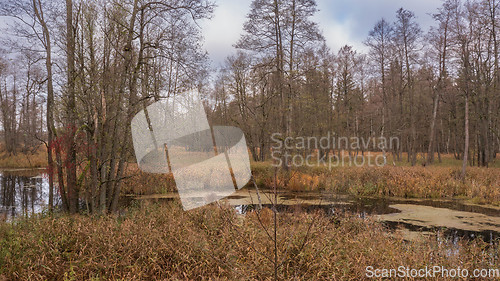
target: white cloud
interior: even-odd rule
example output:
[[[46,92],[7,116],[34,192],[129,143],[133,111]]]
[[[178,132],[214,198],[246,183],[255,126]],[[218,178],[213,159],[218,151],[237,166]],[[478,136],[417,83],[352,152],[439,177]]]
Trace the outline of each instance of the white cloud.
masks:
[[[214,10],[214,17],[208,21],[204,21],[201,25],[203,29],[203,33],[205,40],[205,48],[208,52],[215,66],[223,62],[225,58],[236,50],[233,46],[239,38],[242,32],[244,23],[246,19],[246,15],[250,8],[251,0],[240,1],[222,0],[217,2],[218,7]]]
[[[327,17],[327,12],[323,12],[322,9],[315,17],[314,19],[318,24],[321,31],[325,39],[327,44],[335,54],[339,49],[345,45],[349,45],[353,46],[355,50],[360,51],[364,51],[366,48],[362,42],[362,41],[358,40],[356,34],[353,34],[354,26],[354,22],[350,19],[346,20],[342,22],[335,21],[335,19]]]
[[[317,0],[319,11],[313,19],[318,22],[329,47],[336,53],[340,47],[347,44],[353,46],[355,50],[362,52],[367,50],[363,43],[375,23],[383,17],[390,22],[394,21],[396,10],[401,7],[415,12],[418,22],[425,32],[433,24],[433,20],[430,14],[436,12],[438,7],[441,6],[441,1],[431,0]],[[241,35],[246,16],[250,9],[251,0],[218,0],[213,19],[202,23],[203,32],[205,39],[205,48],[208,52],[215,66],[221,64],[228,55],[232,54],[235,50],[233,46]]]

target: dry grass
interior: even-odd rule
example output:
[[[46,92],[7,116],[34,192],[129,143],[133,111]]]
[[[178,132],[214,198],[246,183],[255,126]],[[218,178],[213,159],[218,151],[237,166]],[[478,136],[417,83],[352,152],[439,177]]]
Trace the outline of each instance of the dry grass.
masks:
[[[460,168],[443,166],[418,166],[414,167],[400,166],[386,166],[384,167],[338,167],[331,170],[326,167],[306,167],[295,169],[288,173],[278,172],[278,186],[294,191],[325,190],[346,194],[361,196],[371,196],[411,198],[425,198],[444,199],[457,198],[468,199],[476,203],[486,203],[500,206],[500,168],[488,168],[468,167],[467,176],[465,182],[460,179]],[[123,190],[125,194],[138,194],[143,195],[158,194],[175,191],[175,184],[171,175],[150,174],[141,172],[135,165],[129,171],[130,177],[124,181],[124,186]],[[252,162],[252,171],[259,186],[272,187],[274,183],[274,169],[269,162]]]
[[[455,158],[453,154],[441,154],[441,162],[439,162],[438,156],[436,153],[435,159],[431,166],[436,167],[450,167],[461,168],[463,161]],[[395,162],[397,166],[411,166],[411,164],[408,160],[408,156],[404,152],[402,160],[403,161]],[[426,161],[426,154],[420,153],[417,156],[417,165],[423,165]],[[500,168],[500,161],[497,159],[500,159],[500,154],[497,154],[495,160],[490,163],[489,167],[494,168]],[[387,163],[392,165],[393,157],[389,152],[387,155],[386,153],[387,159]],[[469,155],[469,161],[475,155]]]
[[[417,166],[413,167],[406,166],[364,167],[336,167],[329,170],[326,166],[297,168],[288,173],[278,172],[278,186],[294,191],[327,190],[339,193],[361,196],[371,196],[411,198],[423,198],[446,199],[455,198],[468,199],[476,203],[486,203],[500,206],[500,168],[488,168],[468,167],[465,182],[460,179],[460,168],[450,165]],[[123,194],[146,195],[168,193],[176,190],[175,183],[171,174],[151,174],[140,171],[135,164],[131,164],[128,171],[129,177],[124,180],[122,190]],[[258,185],[265,187],[272,187],[274,183],[274,169],[270,162],[252,162],[252,172]],[[447,156],[442,157],[448,161],[453,161]]]
[[[5,224],[0,225],[0,278],[23,280],[133,280],[271,280],[273,275],[273,264],[268,258],[273,256],[272,244],[262,227],[272,228],[272,211],[265,209],[262,213],[262,225],[257,221],[255,212],[243,217],[237,216],[232,208],[210,206],[184,213],[177,204],[167,206],[149,205],[134,208],[123,217],[108,217],[95,218],[80,216],[45,217],[21,221],[13,225]],[[439,243],[431,238],[423,242],[409,242],[396,235],[390,235],[379,223],[369,220],[363,220],[350,215],[332,218],[319,213],[307,214],[298,211],[292,214],[279,214],[278,251],[280,259],[279,276],[282,280],[359,280],[364,278],[367,265],[377,268],[396,268],[401,265],[416,268],[436,265],[452,268],[496,268],[500,266],[497,246],[492,247],[481,241],[459,242],[456,246],[443,240]],[[313,226],[308,233],[309,225],[313,221]]]
[[[500,169],[469,168],[465,182],[461,180],[459,170],[451,168],[441,167],[385,167],[381,168],[344,168],[332,171],[330,177],[326,178],[326,187],[338,192],[345,192],[356,195],[375,196],[391,196],[407,198],[451,198],[462,197],[471,199],[480,203],[500,204]]]
[[[130,164],[127,171],[127,177],[123,180],[122,185],[122,193],[125,194],[144,195],[157,194],[161,194],[169,192],[175,191],[175,183],[171,174],[155,174],[142,172],[137,166],[137,164]]]
[[[421,166],[411,167],[386,166],[384,167],[338,167],[330,170],[326,167],[303,168],[295,169],[288,173],[279,173],[278,180],[278,185],[292,191],[319,190],[328,190],[340,193],[364,196],[378,196],[412,198],[462,198],[469,199],[477,203],[487,203],[500,206],[500,168],[487,168],[469,167],[465,181],[461,181],[459,168],[435,166],[425,167]],[[270,187],[274,184],[274,170],[269,163],[254,163],[252,169],[259,184]]]
[[[47,152],[45,148],[40,148],[33,153],[30,152],[26,153],[19,152],[14,155],[10,155],[4,150],[0,148],[0,168],[40,168],[47,167]]]

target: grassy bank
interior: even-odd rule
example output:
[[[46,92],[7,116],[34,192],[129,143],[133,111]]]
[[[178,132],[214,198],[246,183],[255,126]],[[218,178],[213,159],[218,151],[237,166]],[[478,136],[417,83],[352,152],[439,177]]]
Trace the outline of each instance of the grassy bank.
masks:
[[[460,177],[460,168],[444,166],[417,166],[413,167],[388,165],[383,167],[337,167],[330,169],[326,167],[306,167],[296,168],[287,173],[282,172],[280,168],[277,174],[277,183],[279,187],[288,190],[299,191],[322,190],[358,196],[440,199],[464,199],[474,203],[500,205],[500,168],[488,168],[468,167],[465,182]],[[124,194],[142,195],[159,194],[175,191],[175,185],[171,175],[163,174],[151,174],[142,172],[134,165],[130,165],[129,176],[124,181],[122,190]],[[270,162],[252,162],[252,172],[258,185],[264,187],[274,187],[274,169]]]
[[[272,212],[265,208],[261,213],[260,223],[254,211],[244,217],[237,216],[232,208],[210,206],[184,213],[178,205],[172,204],[167,206],[149,205],[133,208],[120,218],[111,216],[96,218],[81,216],[43,217],[21,221],[15,224],[0,224],[0,279],[37,280],[141,280],[164,279],[199,280],[217,279],[238,280],[267,280],[272,278],[274,273],[274,251],[273,244],[263,227],[272,232]],[[361,280],[365,275],[366,266],[377,268],[396,268],[401,265],[416,268],[437,265],[449,268],[499,268],[498,246],[489,246],[481,241],[451,243],[443,240],[439,243],[434,239],[417,242],[406,241],[397,235],[389,234],[379,223],[348,215],[332,218],[319,213],[304,213],[297,210],[294,214],[279,214],[278,239],[279,277],[284,280]]]
[[[278,173],[278,185],[286,189],[295,191],[314,190],[326,190],[334,192],[359,196],[399,197],[404,198],[426,198],[443,199],[458,198],[467,199],[477,203],[486,203],[500,206],[500,168],[485,168],[469,167],[465,181],[460,178],[460,169],[455,167],[429,166],[425,167],[421,166],[412,167],[398,166],[386,166],[384,167],[337,167],[330,169],[326,167],[303,167],[294,169],[288,173]],[[253,163],[252,170],[259,185],[274,186],[274,169],[270,163]]]
[[[42,168],[47,167],[47,151],[43,148],[41,148],[32,153],[33,152],[22,153],[24,152],[18,152],[15,154],[10,154],[3,149],[0,148],[0,169],[4,169],[8,168],[13,169],[17,169]]]

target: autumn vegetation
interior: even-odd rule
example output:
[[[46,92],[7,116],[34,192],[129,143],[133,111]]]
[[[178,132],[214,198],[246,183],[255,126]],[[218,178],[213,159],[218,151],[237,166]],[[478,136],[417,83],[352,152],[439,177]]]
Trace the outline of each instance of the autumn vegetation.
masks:
[[[461,1],[447,0],[432,15],[436,23],[428,30],[423,30],[413,12],[403,8],[396,10],[393,22],[381,19],[368,29],[365,44],[368,50],[365,54],[347,45],[337,50],[331,50],[313,17],[317,11],[317,4],[311,0],[252,1],[240,38],[235,43],[236,52],[228,57],[221,67],[211,68],[207,54],[203,51],[200,21],[210,19],[216,6],[214,2],[202,0],[153,1],[133,0],[119,4],[113,1],[36,1],[18,0],[0,4],[0,14],[10,19],[5,28],[9,48],[3,51],[0,66],[0,110],[5,148],[9,156],[27,152],[42,144],[46,148],[51,199],[59,191],[64,209],[71,213],[79,213],[78,199],[84,198],[92,213],[107,213],[116,211],[129,166],[135,162],[129,124],[135,114],[156,101],[194,90],[201,95],[210,124],[237,126],[244,131],[252,160],[256,162],[272,161],[273,136],[276,132],[284,137],[323,137],[330,133],[349,138],[396,138],[400,141],[396,147],[345,148],[350,156],[370,150],[390,158],[393,165],[439,165],[448,154],[462,163],[461,178],[465,180],[467,166],[494,167],[500,147],[499,126],[500,100],[496,94],[500,84],[497,24],[499,20],[496,1],[490,0]],[[338,147],[318,148],[318,156],[341,154]],[[309,153],[287,148],[284,153]],[[287,169],[289,163],[282,161],[282,168]],[[7,56],[19,58],[13,62]]]
[[[141,280],[164,279],[199,280],[215,279],[222,280],[269,280],[273,278],[273,244],[262,227],[272,228],[272,211],[268,209],[261,210],[261,220],[256,219],[256,212],[249,213],[244,217],[236,214],[233,208],[222,206],[205,207],[191,212],[183,212],[179,205],[175,203],[167,205],[148,204],[144,206],[137,206],[118,216],[108,216],[97,219],[90,216],[70,216],[56,217],[44,215],[21,221],[13,225],[0,225],[0,264],[6,265],[0,269],[0,276],[7,279],[38,280],[108,280],[112,279]],[[349,214],[327,216],[321,211],[310,213],[296,211],[280,215],[279,220],[278,277],[282,280],[358,280],[364,278],[366,264],[379,268],[396,268],[401,265],[418,268],[428,266],[430,261],[448,268],[499,268],[498,259],[494,257],[499,249],[481,240],[453,242],[445,239],[425,238],[421,241],[407,241],[400,234],[387,232],[382,225],[369,219],[362,219]],[[450,247],[455,250],[450,256]]]
[[[277,172],[277,184],[280,190],[301,192],[314,191],[324,191],[339,194],[359,196],[381,197],[436,199],[459,199],[475,203],[500,205],[500,168],[483,169],[476,167],[470,168],[465,181],[461,177],[460,162],[458,161],[454,167],[451,163],[445,166],[431,167],[390,166],[380,167],[338,167],[331,169],[325,166],[321,167],[307,167],[287,172],[276,169],[271,162],[252,162],[252,169],[256,183],[264,190],[273,190],[275,172]],[[129,171],[129,177],[124,180],[124,194],[131,195],[150,195],[176,192],[175,184],[171,175],[151,174],[145,173],[132,166]],[[250,182],[246,187],[252,189],[254,183]]]
[[[254,176],[246,188],[258,187],[270,191],[324,191],[356,197],[455,199],[481,204],[500,206],[500,70],[499,37],[500,13],[498,0],[444,0],[441,7],[432,14],[434,26],[423,31],[414,12],[402,8],[395,11],[393,22],[382,18],[366,31],[366,53],[346,45],[335,51],[329,48],[318,24],[313,20],[318,8],[314,0],[252,0],[235,49],[220,66],[212,67],[204,49],[200,22],[210,20],[218,1],[200,0],[56,0],[17,0],[0,2],[0,16],[8,19],[2,29],[0,56],[0,129],[1,133],[0,168],[44,167],[49,188],[47,210],[39,214],[0,224],[0,280],[143,280],[166,279],[203,280],[358,280],[364,277],[366,265],[388,269],[402,265],[425,268],[430,262],[452,268],[499,268],[498,241],[487,243],[479,239],[450,241],[439,235],[412,242],[373,219],[346,213],[305,212],[297,208],[289,212],[254,207],[243,216],[229,206],[215,204],[184,213],[178,201],[158,205],[132,199],[136,196],[176,192],[173,175],[142,173],[135,160],[130,123],[135,114],[157,101],[192,91],[199,93],[211,125],[236,126],[244,131]],[[286,144],[286,136],[320,138],[329,134],[358,139],[396,138],[400,142],[394,147],[345,148],[327,147],[285,148],[280,152],[319,158],[332,155],[358,156],[373,153],[388,161],[384,167],[328,167],[324,165],[290,167],[291,162],[274,158],[275,145]],[[279,134],[278,143],[272,140],[273,134]]]
[[[47,169],[47,154],[46,150],[43,146],[39,146],[31,151],[25,152],[21,152],[14,155],[9,153],[6,149],[0,147],[0,168],[14,169],[33,168],[38,168]]]

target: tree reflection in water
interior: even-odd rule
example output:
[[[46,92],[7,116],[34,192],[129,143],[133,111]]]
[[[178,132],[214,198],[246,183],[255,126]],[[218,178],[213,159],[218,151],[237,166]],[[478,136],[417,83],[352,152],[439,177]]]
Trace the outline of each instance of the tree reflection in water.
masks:
[[[5,220],[10,220],[13,218],[23,216],[27,216],[31,214],[41,212],[47,207],[48,201],[48,182],[46,177],[38,171],[0,171],[0,219]]]

